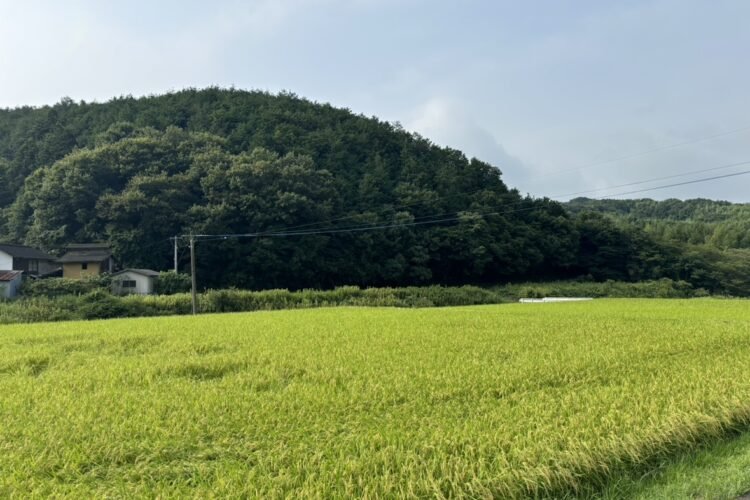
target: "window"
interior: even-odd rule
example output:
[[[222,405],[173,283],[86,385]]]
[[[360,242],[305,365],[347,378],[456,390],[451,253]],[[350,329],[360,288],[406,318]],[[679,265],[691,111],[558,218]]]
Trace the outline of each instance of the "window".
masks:
[[[87,270],[88,268],[88,263],[82,263],[81,265],[81,269],[83,270]]]
[[[37,260],[30,260],[29,263],[29,269],[27,269],[31,272],[38,272],[39,270],[39,261]]]
[[[136,288],[136,281],[134,280],[123,280],[122,283],[122,287],[125,288]]]

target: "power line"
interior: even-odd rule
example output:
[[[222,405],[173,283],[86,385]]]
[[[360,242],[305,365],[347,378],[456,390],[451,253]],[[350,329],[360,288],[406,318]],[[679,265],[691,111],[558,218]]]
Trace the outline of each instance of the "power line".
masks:
[[[750,130],[749,126],[691,140],[659,147],[625,156],[614,158],[577,167],[547,173],[537,178],[582,170],[646,155],[665,150],[672,149],[709,140],[720,137]],[[689,175],[734,167],[744,165],[750,162],[741,162],[713,168],[696,170],[690,172],[668,176],[610,187],[612,189],[681,177]],[[464,196],[469,196],[488,189],[486,186],[476,190],[460,193],[453,195],[438,197],[423,201],[392,206],[387,210],[397,210],[421,205],[425,203],[432,203]],[[325,220],[292,226],[285,229],[298,229],[351,219],[363,215],[361,213],[351,214]],[[600,191],[602,189],[594,189],[550,197],[550,199],[556,199]],[[370,207],[380,212],[386,211],[381,207]],[[280,229],[270,229],[265,232],[275,231]]]
[[[568,197],[577,194],[600,192],[623,187],[646,184],[647,183],[701,173],[715,171],[750,164],[750,160],[721,166],[696,170],[686,173],[660,177],[643,180],[630,183],[574,193],[563,194],[550,197],[548,199],[555,200]],[[412,220],[417,221],[449,216],[456,213],[456,211],[451,211],[427,216],[416,217]],[[300,226],[292,226],[287,228],[275,230],[268,230],[252,233],[254,235],[263,235],[281,231],[289,231],[305,227],[306,225]],[[503,205],[506,207],[512,207],[522,205],[529,203],[528,199],[523,199],[516,202]],[[362,223],[352,226],[346,226],[338,229],[344,229],[364,227]],[[347,218],[351,218],[364,215],[360,212]],[[382,223],[370,223],[369,226],[377,226]]]
[[[744,127],[723,132],[690,140],[658,147],[622,156],[564,169],[546,173],[545,175],[549,176],[578,171],[626,160],[643,156],[671,149],[675,149],[681,147],[711,140],[717,138],[742,132],[750,130],[750,126]]]
[[[576,192],[551,197],[555,199],[584,194],[591,193],[599,191],[645,184],[651,182],[665,180],[693,175],[698,173],[702,173],[727,169],[750,164],[750,161],[744,161],[742,162],[734,163],[712,168],[695,170],[688,172],[655,178],[647,180],[632,182],[604,188]]]
[[[397,227],[405,227],[461,220],[467,217],[476,216],[480,217],[494,215],[502,215],[536,209],[536,206],[521,209],[502,212],[468,213],[462,216],[426,221],[396,224],[371,226],[358,228],[340,229],[333,229],[325,231],[306,231],[279,233],[273,233],[267,236],[293,236],[323,234],[333,234],[345,232],[359,232],[374,229],[383,229]],[[750,170],[745,171],[700,179],[678,183],[675,183],[622,193],[611,194],[597,198],[603,199],[615,196],[620,196],[639,193],[704,182],[743,175],[750,174]]]
[[[267,234],[258,233],[212,235],[189,235],[190,250],[191,302],[192,314],[198,314],[198,309],[195,251],[196,238],[205,241],[209,241],[217,239],[224,239],[250,237],[287,237],[361,232],[394,228],[399,228],[458,221],[470,217],[479,217],[483,218],[492,215],[499,215],[531,210],[539,208],[533,205],[522,209],[512,210],[504,212],[470,213],[454,217],[424,221],[414,221],[406,223],[373,225],[346,229],[335,229],[311,231],[279,232]],[[750,170],[745,171],[683,182],[664,185],[612,195],[608,195],[604,197],[626,195],[684,185],[750,174]]]
[[[667,145],[623,156],[544,174],[550,176],[562,173],[576,171],[612,163],[697,143],[741,132],[750,130],[750,126],[747,126],[715,134],[677,143]],[[606,190],[638,185],[690,175],[729,168],[744,165],[750,162],[742,162],[713,168],[696,170],[690,172],[602,188],[582,191],[549,197],[549,199],[557,199]],[[472,195],[491,188],[483,187],[476,190],[447,196],[437,197],[427,200],[406,204],[395,205],[387,208],[379,207],[371,207],[365,210],[374,210],[379,213],[388,210],[396,210],[418,206],[427,203],[434,203],[454,198]],[[251,233],[257,235],[299,229],[348,220],[365,215],[360,211],[359,213],[346,215],[321,221],[296,225],[284,228],[268,229],[260,233]],[[455,211],[442,214],[419,217],[414,220],[445,216]],[[148,247],[154,246],[170,239],[152,242]],[[525,203],[525,201],[520,201],[507,206],[515,206]],[[183,234],[180,238],[187,238]]]
[[[604,198],[614,196],[621,196],[657,190],[667,188],[687,185],[714,180],[733,177],[743,175],[750,173],[750,170],[736,172],[738,173],[727,174],[700,179],[671,184],[664,186],[660,186],[632,191],[608,195]]]
[[[234,234],[200,235],[195,235],[196,240],[203,241],[209,241],[223,239],[266,237],[281,237],[351,233],[402,227],[409,227],[462,220],[468,217],[482,217],[494,215],[503,215],[537,209],[537,205],[520,209],[501,212],[496,211],[481,213],[469,213],[457,216],[423,221],[417,221],[389,224],[379,224],[355,226],[346,228],[333,228],[321,230],[293,231],[286,231],[269,233],[263,232]],[[715,176],[678,183],[674,183],[621,193],[606,195],[598,199],[603,199],[615,196],[620,196],[669,188],[750,174],[749,170],[728,174]],[[429,217],[440,217],[440,214]]]

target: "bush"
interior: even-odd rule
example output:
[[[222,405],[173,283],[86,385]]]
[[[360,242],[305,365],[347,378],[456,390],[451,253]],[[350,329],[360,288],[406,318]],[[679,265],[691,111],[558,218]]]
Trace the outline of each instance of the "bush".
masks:
[[[21,295],[25,297],[57,297],[65,295],[82,295],[97,290],[108,290],[111,284],[111,275],[107,274],[97,276],[93,276],[78,280],[66,278],[50,278],[31,280],[26,280],[23,284],[21,291]]]
[[[676,281],[665,278],[659,280],[636,282],[625,282],[609,280],[603,282],[583,281],[569,281],[545,283],[510,284],[494,288],[496,292],[510,300],[517,300],[521,298],[569,297],[584,297],[601,298],[605,297],[618,298],[685,298],[706,296],[707,292],[702,289],[695,289],[690,283],[683,281]]]
[[[102,319],[128,316],[129,310],[123,302],[108,292],[103,290],[95,290],[81,297],[79,308],[80,315],[85,319]]]
[[[23,299],[13,302],[6,302],[0,303],[0,323],[6,324],[73,320],[83,318],[64,300],[54,300],[44,297]]]
[[[160,272],[160,273],[155,285],[155,292],[160,295],[174,295],[174,294],[190,292],[191,288],[191,279],[190,275],[173,271]]]

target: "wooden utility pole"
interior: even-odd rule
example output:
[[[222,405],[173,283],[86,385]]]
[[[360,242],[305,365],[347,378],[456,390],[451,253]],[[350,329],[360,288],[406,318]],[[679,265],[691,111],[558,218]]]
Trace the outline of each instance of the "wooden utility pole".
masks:
[[[191,232],[190,237],[190,256],[191,264],[190,262],[191,272],[191,288],[192,310],[193,315],[197,314],[197,305],[196,276],[195,253],[195,240],[193,235]]]
[[[174,243],[174,271],[176,275],[178,272],[178,236],[173,237]]]

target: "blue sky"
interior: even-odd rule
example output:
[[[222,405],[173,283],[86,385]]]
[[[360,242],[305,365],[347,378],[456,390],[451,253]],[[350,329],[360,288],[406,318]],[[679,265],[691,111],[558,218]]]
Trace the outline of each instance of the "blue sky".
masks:
[[[215,85],[275,91],[289,90],[308,98],[397,122],[439,144],[452,146],[500,167],[508,184],[535,195],[557,196],[750,160],[750,31],[750,2],[743,0],[554,1],[298,0],[99,2],[82,0],[21,2],[0,0],[0,107],[54,103],[62,97],[103,101],[115,95],[160,93],[181,88]],[[750,175],[643,194],[653,197],[707,197],[750,202]],[[742,128],[748,130],[617,162],[600,162]],[[750,164],[712,173],[677,178],[673,182],[750,169]],[[564,170],[594,163],[598,166],[560,174]],[[604,195],[623,191],[616,189],[591,194]]]

